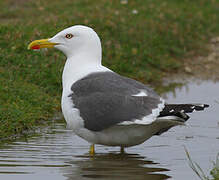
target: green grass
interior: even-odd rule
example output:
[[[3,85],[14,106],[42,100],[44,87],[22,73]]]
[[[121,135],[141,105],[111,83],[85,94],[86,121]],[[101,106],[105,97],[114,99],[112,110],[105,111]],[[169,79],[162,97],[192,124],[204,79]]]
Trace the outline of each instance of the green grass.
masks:
[[[61,53],[54,50],[39,52],[27,51],[27,44],[33,40],[50,37],[65,28],[77,24],[83,24],[93,27],[102,39],[103,51],[103,64],[115,71],[121,74],[158,86],[161,82],[161,78],[168,72],[174,73],[180,68],[184,58],[206,52],[203,47],[208,41],[212,37],[218,36],[219,32],[219,4],[218,0],[199,0],[195,1],[183,0],[179,1],[173,0],[151,0],[139,1],[141,0],[130,1],[126,4],[122,3],[127,1],[92,0],[41,0],[37,1],[31,0],[5,0],[0,2],[0,96],[0,138],[6,138],[12,135],[23,132],[24,129],[30,129],[51,117],[55,112],[60,110],[61,80],[62,69],[65,61],[65,57]]]
[[[214,179],[215,180],[219,180],[219,152],[217,156],[216,162],[214,162],[214,168],[210,171],[212,172],[210,172],[212,176]]]
[[[188,159],[189,165],[196,175],[202,180],[219,180],[219,152],[216,158],[216,160],[217,161],[213,162],[213,166],[214,166],[212,170],[211,169],[210,173],[212,177],[213,178],[211,178],[205,174],[201,167],[200,168],[199,164],[193,161],[187,149],[184,146],[186,154],[186,155]]]

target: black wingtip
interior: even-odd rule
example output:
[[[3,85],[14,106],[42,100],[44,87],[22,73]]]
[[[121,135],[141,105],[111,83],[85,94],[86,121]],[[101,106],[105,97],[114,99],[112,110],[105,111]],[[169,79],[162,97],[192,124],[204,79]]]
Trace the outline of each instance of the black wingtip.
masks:
[[[200,111],[204,110],[205,108],[208,108],[209,106],[208,104],[190,104],[192,106],[191,108],[195,110]],[[188,104],[189,105],[189,104]]]
[[[204,108],[208,108],[210,106],[207,104],[203,104],[204,106]]]

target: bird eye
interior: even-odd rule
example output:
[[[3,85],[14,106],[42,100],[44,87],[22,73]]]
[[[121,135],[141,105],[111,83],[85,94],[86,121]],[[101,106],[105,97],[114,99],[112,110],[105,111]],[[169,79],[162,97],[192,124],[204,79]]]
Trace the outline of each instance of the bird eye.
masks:
[[[71,34],[66,34],[66,36],[64,36],[68,39],[70,39],[74,36]]]

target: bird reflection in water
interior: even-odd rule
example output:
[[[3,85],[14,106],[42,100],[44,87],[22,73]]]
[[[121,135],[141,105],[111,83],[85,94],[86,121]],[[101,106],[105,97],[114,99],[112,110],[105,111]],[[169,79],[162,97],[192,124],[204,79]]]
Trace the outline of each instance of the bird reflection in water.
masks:
[[[158,168],[159,164],[154,162],[150,160],[144,159],[146,158],[137,154],[131,154],[123,153],[125,154],[109,153],[106,154],[97,154],[94,156],[90,156],[87,154],[81,156],[77,156],[71,161],[66,163],[73,165],[65,168],[64,172],[64,176],[70,179],[104,179],[124,179],[128,180],[138,179],[159,180],[163,180],[168,179],[171,177],[163,173],[171,170],[159,167]]]

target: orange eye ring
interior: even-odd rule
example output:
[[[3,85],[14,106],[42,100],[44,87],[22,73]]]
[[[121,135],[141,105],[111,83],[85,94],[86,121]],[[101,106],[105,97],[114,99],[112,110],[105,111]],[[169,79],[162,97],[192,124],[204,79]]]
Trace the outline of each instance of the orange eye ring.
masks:
[[[66,34],[66,36],[64,36],[68,39],[70,39],[74,36],[71,34]]]

